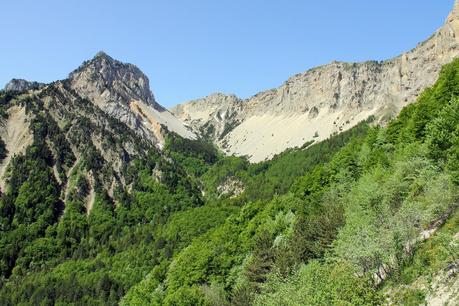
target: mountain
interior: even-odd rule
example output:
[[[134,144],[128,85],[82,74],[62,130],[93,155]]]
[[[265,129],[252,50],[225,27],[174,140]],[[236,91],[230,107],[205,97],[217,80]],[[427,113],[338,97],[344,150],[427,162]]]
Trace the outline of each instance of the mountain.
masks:
[[[87,183],[87,210],[91,209],[93,200],[92,196],[96,188],[108,191],[111,197],[116,188],[127,188],[126,166],[132,160],[146,155],[148,151],[163,148],[168,134],[173,133],[189,139],[196,139],[195,135],[168,111],[156,102],[149,86],[149,80],[136,66],[119,62],[101,51],[91,60],[84,63],[66,79],[48,84],[41,84],[19,80],[13,80],[7,85],[1,106],[2,114],[0,132],[4,154],[0,164],[0,189],[5,193],[12,180],[11,171],[18,156],[26,155],[30,147],[38,146],[44,150],[50,150],[50,165],[62,191],[62,201],[66,201],[71,188],[69,182],[72,177],[83,175]]]
[[[196,138],[196,136],[190,131],[168,111],[156,102],[154,96],[150,90],[148,78],[135,66],[130,64],[124,64],[112,58],[103,52],[99,52],[91,61],[87,62],[70,74],[68,81],[70,88],[77,92],[80,96],[93,102],[106,113],[111,116],[120,120],[147,138],[161,146],[164,144],[164,137],[162,134],[163,127],[184,137],[189,138]]]
[[[163,107],[156,102],[149,86],[149,80],[137,67],[131,64],[125,64],[115,60],[103,52],[99,52],[93,59],[84,63],[77,69],[71,73],[67,79],[49,84],[43,84],[14,79],[6,85],[5,92],[13,92],[22,93],[22,99],[34,100],[36,97],[43,101],[38,110],[42,108],[47,111],[58,126],[70,129],[73,123],[69,123],[69,118],[84,117],[89,119],[93,125],[102,125],[109,120],[116,119],[125,124],[134,132],[142,138],[141,142],[145,141],[160,148],[164,145],[166,132],[174,132],[181,136],[192,139],[197,138],[194,134]],[[15,154],[23,152],[32,138],[28,125],[33,115],[26,111],[32,105],[11,103],[4,106],[6,112],[9,116],[5,117],[1,134],[10,153],[6,160]],[[97,139],[102,137],[93,135],[93,142],[97,143]],[[4,161],[2,166],[3,170],[7,166]],[[32,104],[36,102],[28,102]]]
[[[71,258],[88,259],[101,252],[106,252],[109,243],[117,253],[124,253],[130,258],[122,265],[129,266],[128,262],[134,262],[136,276],[125,286],[120,287],[110,305],[114,305],[129,287],[142,279],[143,275],[137,271],[152,269],[151,253],[144,250],[131,253],[125,249],[139,248],[138,239],[142,234],[132,236],[135,228],[152,233],[153,227],[165,222],[174,212],[202,206],[204,202],[201,189],[191,171],[183,165],[171,147],[186,147],[190,152],[197,151],[206,158],[199,159],[203,168],[217,156],[214,147],[193,140],[197,137],[170,113],[156,102],[150,90],[148,78],[135,66],[116,61],[104,53],[99,53],[92,59],[84,63],[65,79],[38,86],[20,81],[13,81],[7,90],[0,91],[0,289],[9,290],[14,282],[27,274],[35,276],[57,265],[71,262]],[[0,305],[22,304],[5,300],[14,295],[2,292],[0,296]],[[76,293],[83,289],[64,281],[61,285]],[[51,304],[43,300],[37,303],[29,301],[25,304]],[[78,304],[100,304],[80,300]]]
[[[122,63],[101,52],[70,74],[68,78],[48,84],[0,91],[0,305],[178,305],[182,306],[279,305],[459,305],[459,58],[441,67],[435,82],[390,119],[379,113],[320,142],[307,142],[300,147],[287,150],[266,161],[251,164],[245,157],[226,155],[200,136],[223,141],[248,120],[243,116],[248,103],[234,96],[214,95],[192,106],[198,118],[213,116],[216,122],[194,126],[194,133],[156,102],[145,75],[135,66]],[[292,114],[303,113],[310,121],[319,122],[324,109],[296,111],[291,100]],[[274,109],[265,108],[268,117],[285,108],[259,96]],[[447,23],[454,34],[458,9],[457,5]],[[341,101],[337,108],[361,111],[361,107],[350,107]],[[428,77],[424,72],[416,70],[412,74]],[[452,37],[441,36],[447,43]],[[374,67],[367,63],[357,67]],[[326,67],[336,69],[336,63]]]
[[[331,135],[348,129],[370,116],[375,116],[378,122],[383,123],[398,114],[403,107],[414,101],[424,89],[432,85],[437,78],[441,67],[459,55],[459,4],[456,0],[453,9],[443,26],[427,40],[419,44],[412,50],[392,59],[380,62],[372,61],[360,63],[333,62],[291,77],[281,87],[263,92],[243,101],[232,95],[215,94],[204,98],[175,106],[170,110],[196,132],[206,136],[218,145],[226,154],[247,155],[252,162],[259,162],[292,147],[298,147],[309,141],[320,141],[327,138]]]
[[[22,79],[13,79],[5,85],[4,89],[5,91],[14,92],[26,91],[28,90],[37,89],[43,86],[44,84],[36,82],[32,82]]]

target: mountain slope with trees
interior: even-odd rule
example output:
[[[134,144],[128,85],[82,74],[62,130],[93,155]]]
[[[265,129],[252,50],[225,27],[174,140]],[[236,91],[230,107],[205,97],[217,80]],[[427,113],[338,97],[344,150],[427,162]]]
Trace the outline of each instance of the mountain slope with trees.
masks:
[[[132,122],[113,117],[76,91],[66,79],[24,92],[0,92],[0,118],[4,126],[9,126],[11,117],[20,109],[30,142],[13,154],[4,133],[0,142],[0,160],[7,161],[0,203],[0,305],[377,305],[386,304],[415,305],[444,298],[452,304],[457,303],[459,171],[459,63],[458,59],[443,67],[437,82],[383,128],[371,118],[346,131],[321,142],[291,149],[265,162],[250,164],[246,158],[224,155],[211,144],[201,139],[184,138],[165,127],[161,130],[161,146],[131,126]]]
[[[444,67],[437,83],[422,94],[417,102],[404,109],[400,115],[385,128],[371,127],[362,135],[354,137],[327,161],[318,164],[296,180],[287,193],[275,195],[271,200],[253,198],[222,224],[196,239],[191,244],[176,255],[162,276],[152,273],[129,292],[123,301],[124,306],[139,303],[145,298],[152,304],[179,305],[381,305],[386,297],[381,286],[389,277],[396,285],[405,269],[415,264],[418,246],[422,243],[421,235],[428,236],[440,227],[449,216],[456,215],[459,198],[458,180],[459,174],[459,59]],[[456,222],[449,223],[451,248],[450,256],[445,255],[437,267],[438,271],[450,265],[457,265],[457,242],[452,241],[459,231]],[[289,152],[290,162],[295,163],[295,152]],[[418,266],[421,275],[424,267]],[[457,302],[457,295],[451,298]]]

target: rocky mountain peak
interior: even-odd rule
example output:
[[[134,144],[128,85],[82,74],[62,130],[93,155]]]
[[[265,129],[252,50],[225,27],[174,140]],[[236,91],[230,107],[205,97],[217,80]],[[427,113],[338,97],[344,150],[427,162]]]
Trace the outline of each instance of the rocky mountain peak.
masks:
[[[66,84],[81,97],[90,101],[107,114],[125,123],[131,128],[160,147],[165,143],[164,135],[165,129],[188,138],[197,137],[185,125],[164,108],[156,102],[150,89],[148,77],[135,65],[124,63],[114,59],[101,50],[90,60],[85,62],[77,69],[70,74]]]
[[[80,67],[70,74],[69,79],[72,88],[85,98],[95,101],[100,107],[107,103],[117,103],[127,105],[132,101],[141,101],[147,104],[158,107],[155,102],[154,97],[150,89],[148,77],[138,68],[135,65],[123,63],[114,59],[102,51],[97,53],[93,59],[83,63]]]
[[[103,51],[99,51],[95,56],[94,58],[107,58],[113,60],[108,54]]]
[[[33,82],[22,79],[13,79],[5,85],[4,90],[7,91],[13,91],[18,92],[31,90],[33,89],[37,89],[44,85],[44,84],[36,82]]]

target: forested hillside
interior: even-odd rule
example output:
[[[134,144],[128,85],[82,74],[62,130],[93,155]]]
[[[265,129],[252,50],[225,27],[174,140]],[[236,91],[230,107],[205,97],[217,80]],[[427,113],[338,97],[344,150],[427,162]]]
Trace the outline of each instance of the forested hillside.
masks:
[[[416,305],[435,296],[429,285],[421,286],[414,284],[418,279],[431,279],[446,292],[451,303],[458,300],[458,275],[450,272],[458,267],[459,135],[459,59],[443,68],[439,80],[385,127],[376,126],[371,119],[320,143],[289,150],[266,162],[251,164],[242,157],[224,157],[211,144],[198,140],[185,139],[173,133],[167,135],[163,152],[145,142],[122,122],[106,116],[69,89],[51,86],[43,95],[0,93],[1,116],[6,123],[14,108],[25,107],[33,137],[26,151],[15,155],[6,171],[8,178],[0,200],[0,305],[214,305],[380,305],[389,301],[403,305]],[[89,145],[88,134],[99,139],[100,147]],[[0,144],[0,159],[9,154],[2,140]],[[65,109],[66,113],[56,116],[55,109]]]
[[[169,266],[159,274],[156,268],[139,284],[130,290],[122,302],[127,306],[142,303],[173,305],[251,305],[380,305],[387,299],[402,305],[416,304],[412,297],[428,297],[428,289],[398,293],[399,297],[390,299],[394,291],[382,287],[389,277],[394,287],[403,282],[405,270],[414,264],[422,237],[427,238],[450,216],[456,212],[458,203],[459,151],[459,60],[444,67],[437,83],[421,95],[417,102],[408,107],[385,128],[360,126],[353,130],[353,137],[333,138],[324,144],[304,150],[292,150],[267,163],[248,165],[233,158],[220,161],[208,170],[211,186],[218,185],[218,181],[229,175],[235,176],[246,183],[247,188],[241,195],[228,203],[238,203],[242,207],[220,225],[192,241],[190,245],[174,256]],[[440,253],[435,264],[437,272],[457,263],[457,231],[457,222],[451,221],[446,252]],[[455,292],[450,298],[457,301],[457,275],[447,280]],[[421,275],[428,266],[418,266],[416,272]],[[341,149],[335,150],[342,139],[346,143]],[[290,188],[283,188],[289,185],[290,179],[294,182]],[[292,179],[301,172],[303,176]]]

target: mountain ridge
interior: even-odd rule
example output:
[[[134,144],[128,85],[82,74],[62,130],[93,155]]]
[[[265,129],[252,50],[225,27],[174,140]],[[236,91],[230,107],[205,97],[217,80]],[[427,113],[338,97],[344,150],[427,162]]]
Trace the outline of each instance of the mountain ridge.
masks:
[[[103,51],[99,51],[93,58],[84,62],[77,68],[70,73],[66,79],[56,81],[49,84],[45,84],[18,79],[12,79],[5,87],[5,91],[23,93],[34,91],[40,92],[50,86],[56,86],[74,91],[79,96],[90,101],[110,116],[120,120],[125,123],[132,129],[159,147],[164,147],[164,135],[167,131],[176,133],[185,138],[195,139],[196,135],[178,120],[164,107],[157,102],[150,88],[148,77],[135,65],[128,63],[124,63],[113,58]]]
[[[6,85],[5,84],[4,91],[11,92],[18,92],[30,90],[37,89],[43,86],[45,84],[34,81],[28,81],[24,79],[19,79],[13,78]]]
[[[71,87],[83,97],[95,102],[98,107],[102,109],[108,114],[126,123],[132,128],[138,130],[142,135],[155,142],[160,146],[164,145],[164,136],[162,130],[164,126],[184,137],[189,138],[195,138],[195,135],[191,132],[180,122],[155,100],[154,96],[150,89],[148,77],[137,67],[131,64],[126,64],[112,58],[104,52],[99,51],[93,59],[84,63],[69,75],[68,81]]]
[[[150,89],[148,77],[135,65],[123,63],[100,51],[90,60],[84,62],[65,79],[46,84],[13,79],[1,94],[0,112],[1,116],[0,136],[2,149],[5,153],[0,162],[0,188],[2,193],[8,192],[11,185],[11,169],[16,162],[18,157],[27,155],[32,146],[52,151],[48,154],[55,179],[62,189],[61,201],[66,202],[72,187],[68,182],[74,175],[83,176],[86,183],[85,189],[89,195],[94,194],[95,190],[105,190],[112,197],[116,188],[127,188],[126,166],[131,160],[143,157],[151,150],[161,150],[165,145],[167,136],[172,132],[186,138],[195,139],[196,135],[190,131],[169,112],[156,101]],[[86,210],[91,211],[94,198],[88,197]],[[83,162],[94,166],[83,166]]]
[[[441,66],[451,61],[459,55],[459,5],[456,0],[453,9],[447,18],[444,25],[428,39],[409,51],[386,61],[368,61],[357,63],[348,63],[335,61],[292,76],[279,87],[261,92],[247,99],[243,100],[231,95],[217,94],[183,103],[171,108],[171,112],[192,128],[196,133],[202,132],[221,149],[230,155],[247,155],[253,163],[261,161],[292,147],[298,147],[309,141],[319,141],[325,139],[331,135],[346,130],[372,115],[382,124],[395,115],[406,105],[413,102],[422,91],[433,84],[438,76]]]

